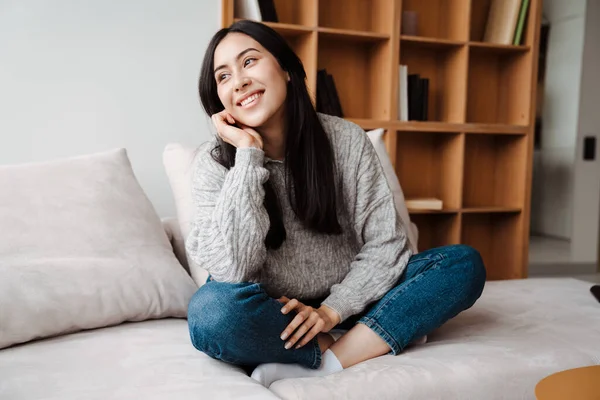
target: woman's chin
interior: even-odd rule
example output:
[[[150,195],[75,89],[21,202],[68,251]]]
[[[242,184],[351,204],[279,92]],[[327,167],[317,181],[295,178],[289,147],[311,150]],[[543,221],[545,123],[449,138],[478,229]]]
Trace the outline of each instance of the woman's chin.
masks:
[[[257,113],[255,114],[245,115],[236,117],[235,115],[234,117],[238,122],[242,124],[255,129],[263,125],[268,119],[261,113]]]

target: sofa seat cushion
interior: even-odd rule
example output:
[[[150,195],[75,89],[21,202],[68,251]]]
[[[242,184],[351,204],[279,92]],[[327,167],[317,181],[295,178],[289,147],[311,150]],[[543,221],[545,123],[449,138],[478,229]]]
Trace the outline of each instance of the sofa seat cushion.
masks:
[[[278,399],[268,390],[247,376],[241,369],[210,358],[197,350],[191,345],[186,321],[181,319],[159,320],[129,323],[32,342],[0,351],[0,399],[23,400],[41,399],[52,400],[161,399],[183,400],[188,399]]]
[[[427,344],[410,348],[398,356],[384,356],[359,364],[340,373],[321,378],[289,379],[276,382],[269,388],[283,399],[461,399],[535,399],[534,386],[547,375],[570,368],[600,364],[600,305],[590,293],[591,283],[569,278],[540,278],[521,280],[488,282],[482,296],[475,305],[432,333]]]

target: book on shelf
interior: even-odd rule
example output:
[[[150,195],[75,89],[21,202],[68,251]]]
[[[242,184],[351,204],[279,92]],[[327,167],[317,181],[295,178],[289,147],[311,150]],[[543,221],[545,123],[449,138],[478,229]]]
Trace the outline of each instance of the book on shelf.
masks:
[[[234,17],[237,18],[266,22],[279,22],[274,2],[273,0],[235,0],[234,9]]]
[[[326,69],[319,69],[317,72],[317,111],[322,113],[339,117],[343,117],[343,112],[333,76],[328,73]]]
[[[433,198],[405,198],[405,204],[408,210],[443,210],[443,202],[441,199]]]
[[[409,74],[407,71],[406,76],[406,81],[400,81],[400,87],[401,96],[405,96],[403,92],[406,92],[407,113],[407,120],[418,121],[428,121],[428,115],[429,83],[429,78],[423,78],[418,74]],[[402,87],[406,88],[403,91]]]
[[[491,0],[483,40],[485,42],[507,45],[517,45],[521,43],[528,8],[529,4],[529,0]]]
[[[523,42],[523,33],[526,20],[528,7],[530,2],[529,0],[522,0],[522,2],[518,20],[515,32],[513,41],[513,45],[521,45]]]
[[[398,95],[399,93],[398,104],[398,119],[401,121],[408,121],[408,92],[407,69],[407,65],[399,65],[399,88]]]

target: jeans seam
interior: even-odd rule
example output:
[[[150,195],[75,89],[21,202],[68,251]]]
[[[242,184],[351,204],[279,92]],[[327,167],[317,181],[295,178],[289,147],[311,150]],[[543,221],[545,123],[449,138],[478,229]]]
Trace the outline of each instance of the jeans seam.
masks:
[[[391,350],[388,354],[396,355],[402,351],[402,346],[382,327],[373,319],[366,316],[362,318],[356,323],[361,323],[369,328],[384,340]]]

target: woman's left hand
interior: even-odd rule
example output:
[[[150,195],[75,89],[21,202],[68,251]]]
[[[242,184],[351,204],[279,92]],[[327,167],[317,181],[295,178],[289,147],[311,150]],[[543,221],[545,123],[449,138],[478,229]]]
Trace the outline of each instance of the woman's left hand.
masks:
[[[281,340],[288,340],[284,348],[289,349],[298,342],[295,348],[297,349],[307,344],[319,333],[324,332],[328,332],[339,323],[339,315],[333,310],[326,306],[322,306],[317,309],[303,304],[296,299],[289,299],[284,296],[277,300],[284,304],[281,311],[284,315],[294,310],[298,313],[282,333]]]

